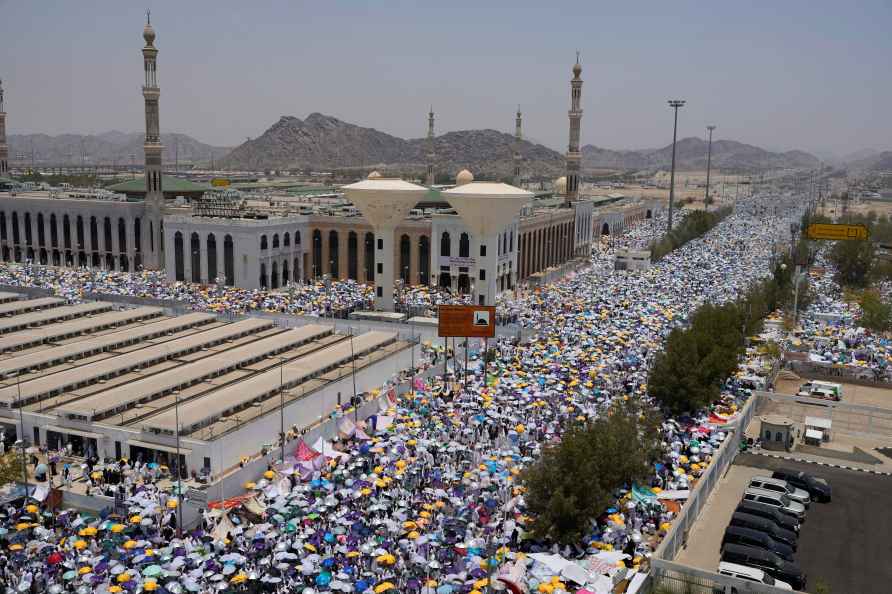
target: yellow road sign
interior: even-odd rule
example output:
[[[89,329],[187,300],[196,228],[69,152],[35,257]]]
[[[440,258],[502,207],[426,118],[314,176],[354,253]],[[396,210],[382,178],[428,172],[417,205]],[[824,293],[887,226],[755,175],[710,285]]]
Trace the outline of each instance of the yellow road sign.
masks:
[[[814,240],[866,240],[870,237],[867,227],[861,224],[810,224],[807,229],[808,238]]]
[[[214,187],[228,187],[230,184],[230,180],[223,178],[215,178],[211,180],[211,185]]]

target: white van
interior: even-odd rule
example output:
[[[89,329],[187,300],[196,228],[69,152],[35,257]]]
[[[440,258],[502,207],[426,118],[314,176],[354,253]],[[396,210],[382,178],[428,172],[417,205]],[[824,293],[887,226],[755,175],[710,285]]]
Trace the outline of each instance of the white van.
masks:
[[[791,500],[786,494],[757,488],[748,487],[745,491],[743,499],[747,501],[752,501],[765,504],[779,509],[781,511],[799,519],[801,523],[805,519],[806,508],[801,503]]]
[[[786,494],[790,499],[803,505],[808,508],[810,504],[810,497],[809,493],[801,489],[796,488],[792,486],[784,480],[772,478],[767,476],[755,476],[750,479],[749,487],[767,490]]]
[[[779,589],[792,591],[792,586],[782,581],[773,578],[761,569],[753,568],[738,564],[727,562],[720,562],[718,573],[724,575],[748,581],[760,583],[772,586]]]

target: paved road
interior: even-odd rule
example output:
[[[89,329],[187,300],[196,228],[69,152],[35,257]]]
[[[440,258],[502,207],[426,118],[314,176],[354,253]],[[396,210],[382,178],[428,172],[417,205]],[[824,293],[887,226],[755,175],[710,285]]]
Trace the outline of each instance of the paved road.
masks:
[[[833,593],[886,594],[892,591],[892,484],[892,477],[872,475],[867,473],[770,458],[751,454],[740,454],[735,461],[735,465],[764,468],[770,471],[781,467],[797,469],[827,479],[833,488],[833,501],[828,504],[813,503],[800,533],[799,548],[796,557],[808,577],[808,590],[814,592],[819,579],[823,579]]]

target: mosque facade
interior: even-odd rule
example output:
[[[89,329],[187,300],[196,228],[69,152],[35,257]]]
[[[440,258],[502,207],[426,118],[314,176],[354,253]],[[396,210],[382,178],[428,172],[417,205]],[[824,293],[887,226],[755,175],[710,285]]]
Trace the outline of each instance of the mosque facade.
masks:
[[[155,28],[148,21],[143,31],[145,133],[145,191],[141,197],[104,196],[97,193],[61,192],[28,192],[0,194],[0,257],[6,261],[123,271],[164,268],[168,279],[250,288],[282,289],[290,284],[327,278],[375,283],[374,247],[376,231],[363,216],[270,211],[250,214],[209,215],[192,206],[174,202],[166,186],[176,181],[162,175],[158,70]],[[536,284],[552,272],[589,253],[593,241],[601,234],[617,232],[632,221],[652,215],[657,204],[641,202],[611,209],[595,208],[590,200],[579,197],[578,154],[581,107],[581,67],[576,63],[571,82],[570,137],[566,176],[554,183],[559,204],[537,205],[535,201],[522,209],[520,216],[498,234],[497,267],[493,281],[496,292],[512,290],[522,283]],[[443,287],[462,294],[483,280],[478,265],[480,244],[459,217],[443,209],[426,209],[421,215],[403,219],[394,230],[393,275],[407,284]],[[434,109],[429,110],[425,181],[430,191],[425,203],[446,205],[439,188],[434,188],[435,164]],[[521,181],[522,114],[517,108],[512,180],[517,187]],[[3,94],[0,86],[0,167],[7,168]],[[473,175],[467,169],[457,175],[456,186],[473,181]]]

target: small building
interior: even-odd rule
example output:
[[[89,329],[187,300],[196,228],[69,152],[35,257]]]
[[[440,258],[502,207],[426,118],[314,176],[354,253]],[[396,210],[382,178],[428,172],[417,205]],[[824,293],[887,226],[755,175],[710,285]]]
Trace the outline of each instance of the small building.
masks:
[[[761,424],[760,433],[763,449],[779,451],[791,451],[794,444],[795,426],[793,421],[786,417],[774,415],[760,417]]]
[[[628,248],[618,248],[615,253],[614,270],[647,270],[651,265],[651,250],[636,250]]]
[[[807,444],[819,446],[824,442],[829,442],[831,437],[832,420],[828,418],[805,416],[805,439]]]
[[[212,189],[209,185],[196,183],[188,180],[172,176],[162,175],[162,192],[165,199],[172,200],[182,197],[192,200],[197,200],[205,193]],[[106,188],[113,192],[124,194],[131,200],[144,200],[147,192],[145,178],[141,177],[128,180]]]

